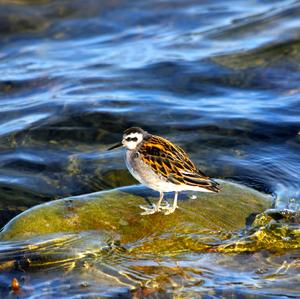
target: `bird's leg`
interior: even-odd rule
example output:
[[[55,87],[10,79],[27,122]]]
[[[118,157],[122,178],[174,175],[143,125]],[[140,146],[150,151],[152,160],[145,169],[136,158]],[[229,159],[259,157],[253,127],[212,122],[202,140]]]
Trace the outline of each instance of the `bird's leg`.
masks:
[[[173,203],[172,207],[165,209],[167,210],[163,213],[166,215],[168,215],[172,213],[176,210],[177,206],[178,192],[175,192],[174,200]]]
[[[166,210],[170,208],[170,206],[167,200],[165,200],[165,201],[162,205],[163,196],[163,194],[161,198],[160,196],[160,198],[157,205],[158,205],[158,207],[159,211],[164,210]]]
[[[146,206],[140,205],[140,208],[144,209],[146,211],[140,214],[142,215],[148,215],[153,214],[160,211],[161,209],[160,205],[162,201],[164,196],[163,192],[160,192],[160,197],[158,203],[156,205],[154,204],[153,203],[151,208],[150,208]]]
[[[158,203],[157,202],[156,207],[157,211],[160,211],[161,209],[161,207],[160,206],[164,196],[164,193],[162,192],[160,192],[160,197]]]

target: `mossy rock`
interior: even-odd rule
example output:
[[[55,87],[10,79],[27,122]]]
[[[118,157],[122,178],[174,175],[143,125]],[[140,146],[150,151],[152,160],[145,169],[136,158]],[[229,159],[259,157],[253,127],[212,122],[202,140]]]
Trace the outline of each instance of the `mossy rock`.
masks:
[[[285,250],[300,249],[300,212],[298,211],[271,209],[257,215],[252,224],[244,233],[242,237],[232,239],[217,247],[217,251],[226,253],[233,252],[235,253],[240,252],[252,252],[262,250],[280,251]]]
[[[144,294],[167,294],[191,287],[193,297],[199,297],[193,286],[203,282],[203,273],[211,259],[216,263],[208,272],[214,271],[216,264],[222,267],[226,263],[226,271],[230,271],[230,259],[234,262],[234,273],[242,271],[253,271],[252,267],[243,270],[244,264],[240,265],[239,258],[235,261],[231,252],[254,251],[266,248],[297,248],[296,233],[293,239],[284,241],[278,228],[269,218],[270,213],[264,213],[272,204],[272,197],[246,187],[228,182],[220,181],[222,189],[219,194],[199,193],[180,193],[179,208],[171,216],[160,213],[141,217],[140,204],[158,200],[158,194],[142,186],[125,187],[101,192],[58,200],[37,206],[22,213],[9,222],[0,234],[0,240],[3,245],[0,273],[15,273],[20,270],[28,275],[31,282],[40,284],[42,276],[44,283],[41,294],[52,294],[56,288],[60,298],[68,285],[74,294],[96,294],[102,298],[115,292],[124,296],[142,298]],[[282,225],[290,226],[289,236],[294,227],[280,219]],[[213,273],[214,281],[218,280],[217,273]],[[199,267],[199,262],[204,263],[203,268]],[[250,217],[254,221],[249,225]]]
[[[174,251],[187,249],[192,250],[199,250],[204,249],[218,239],[227,238],[226,234],[245,226],[247,218],[254,213],[259,213],[271,206],[271,197],[246,187],[234,183],[221,181],[222,190],[219,194],[203,193],[188,193],[180,194],[179,207],[172,215],[165,215],[160,213],[144,216],[139,215],[142,211],[138,206],[147,204],[146,200],[157,201],[156,193],[142,186],[134,186],[122,188],[58,200],[37,206],[26,211],[16,217],[6,225],[0,235],[0,240],[17,240],[58,233],[70,233],[86,231],[97,231],[119,236],[119,240],[123,244],[147,238],[147,242],[141,242],[139,250],[154,252],[168,251],[171,244]],[[189,237],[193,235],[202,235],[203,239]]]

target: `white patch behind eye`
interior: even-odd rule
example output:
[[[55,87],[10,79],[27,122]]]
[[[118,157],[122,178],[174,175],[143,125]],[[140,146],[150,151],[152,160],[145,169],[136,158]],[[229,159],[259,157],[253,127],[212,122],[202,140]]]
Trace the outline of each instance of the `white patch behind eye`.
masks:
[[[123,140],[122,142],[124,146],[131,150],[135,149],[140,142],[142,142],[143,138],[143,134],[136,132],[132,133],[129,134],[123,136]],[[136,138],[136,141],[130,140],[131,141],[127,141],[128,138],[133,139],[131,138]]]

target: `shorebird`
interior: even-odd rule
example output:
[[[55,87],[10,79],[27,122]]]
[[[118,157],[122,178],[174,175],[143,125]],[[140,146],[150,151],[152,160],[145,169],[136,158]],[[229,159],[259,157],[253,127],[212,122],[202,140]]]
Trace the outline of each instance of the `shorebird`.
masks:
[[[138,127],[133,127],[124,131],[122,141],[112,146],[107,150],[111,150],[123,146],[126,148],[126,152],[125,159],[127,167],[131,174],[142,184],[159,192],[160,196],[157,204],[152,204],[152,207],[140,206],[144,211],[141,215],[147,215],[162,211],[166,215],[173,213],[177,207],[178,192],[188,190],[207,192],[220,192],[219,184],[207,176],[192,162],[187,154],[183,149],[162,137],[151,134]],[[175,192],[174,200],[172,206],[163,206],[161,205],[165,192]]]

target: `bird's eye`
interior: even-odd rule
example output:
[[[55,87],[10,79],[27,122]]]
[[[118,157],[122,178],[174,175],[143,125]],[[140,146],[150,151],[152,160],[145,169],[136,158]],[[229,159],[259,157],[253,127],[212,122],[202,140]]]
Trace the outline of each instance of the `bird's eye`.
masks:
[[[128,142],[132,141],[135,142],[139,139],[136,137],[134,137],[130,138],[132,137],[127,137],[126,140]]]

